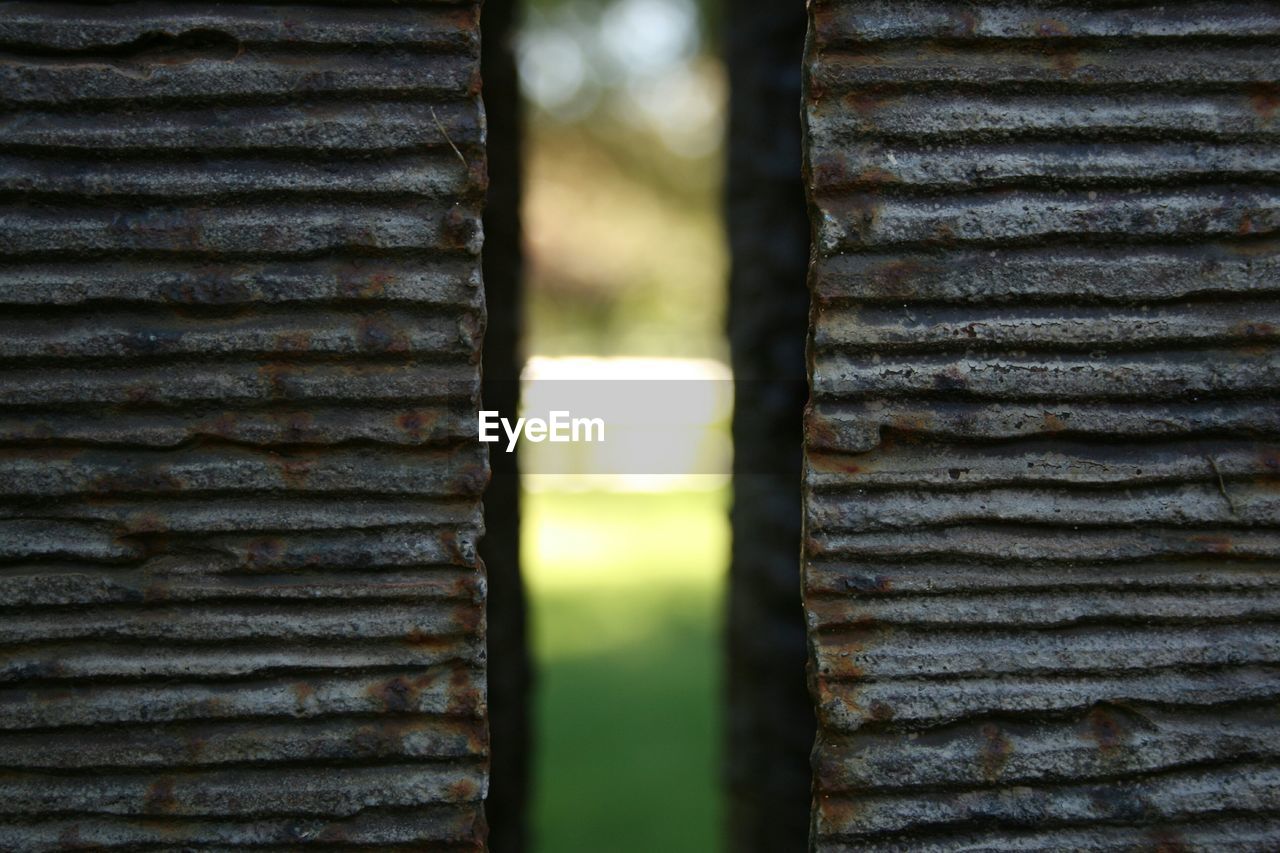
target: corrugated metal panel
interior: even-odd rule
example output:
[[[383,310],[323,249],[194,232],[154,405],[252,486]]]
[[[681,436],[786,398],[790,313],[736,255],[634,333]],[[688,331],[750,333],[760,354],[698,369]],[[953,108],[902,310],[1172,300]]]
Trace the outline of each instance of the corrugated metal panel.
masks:
[[[487,463],[473,436],[484,313],[478,254],[485,177],[476,2],[275,4],[139,2],[114,4],[6,3],[0,14],[0,607],[0,849],[295,849],[300,845],[483,848],[487,753],[484,670],[484,578],[475,552]]]
[[[805,592],[820,735],[815,755],[814,844],[817,850],[1274,849],[1280,842],[1280,668],[1280,405],[1280,241],[1276,106],[1280,103],[1280,11],[1274,3],[812,2],[807,68],[807,152],[815,241],[811,280],[811,407],[807,421]]]

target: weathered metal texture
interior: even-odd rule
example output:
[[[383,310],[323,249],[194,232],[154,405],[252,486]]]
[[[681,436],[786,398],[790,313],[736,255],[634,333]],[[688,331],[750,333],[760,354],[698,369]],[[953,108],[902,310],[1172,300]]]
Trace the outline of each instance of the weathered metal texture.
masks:
[[[487,760],[483,572],[475,552],[487,462],[473,435],[484,314],[479,259],[485,167],[476,2],[262,4],[179,2],[101,4],[3,3],[0,14],[0,634],[0,849],[112,849],[483,848]]]
[[[806,395],[804,347],[809,301],[804,281],[809,257],[809,227],[801,171],[800,82],[807,17],[803,0],[740,0],[726,10],[726,55],[730,85],[726,211],[732,259],[728,320],[735,384],[733,540],[727,618],[727,741],[725,767],[729,796],[727,848],[738,853],[781,853],[805,849],[811,796],[809,762],[816,724],[802,673],[806,654],[803,613],[798,601],[801,510],[799,490],[803,414]]]
[[[1280,630],[1280,347],[1279,8],[1275,3],[812,2],[807,67],[807,166],[814,223],[811,407],[807,420],[805,593],[820,736],[815,753],[814,845],[816,850],[1275,849],[1280,846]]]

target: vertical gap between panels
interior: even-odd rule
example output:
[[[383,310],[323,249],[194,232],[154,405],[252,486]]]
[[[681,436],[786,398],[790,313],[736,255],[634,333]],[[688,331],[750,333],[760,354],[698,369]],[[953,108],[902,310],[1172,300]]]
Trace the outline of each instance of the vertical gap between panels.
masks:
[[[522,415],[547,418],[552,410],[604,422],[604,441],[519,442],[524,490],[522,556],[530,608],[530,638],[536,672],[531,850],[552,853],[715,851],[721,839],[721,613],[728,564],[732,389],[724,327],[727,263],[721,212],[726,77],[709,8],[690,0],[564,0],[528,4],[515,43],[525,110],[525,353]]]

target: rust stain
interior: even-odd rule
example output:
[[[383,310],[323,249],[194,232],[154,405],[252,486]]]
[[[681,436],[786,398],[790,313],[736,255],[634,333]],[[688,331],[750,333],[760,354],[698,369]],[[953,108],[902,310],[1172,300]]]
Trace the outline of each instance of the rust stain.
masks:
[[[840,454],[812,453],[808,456],[810,464],[815,471],[826,473],[843,473],[853,475],[866,473],[868,469],[858,463],[851,461],[849,456]]]
[[[1042,38],[1052,39],[1066,37],[1070,35],[1070,28],[1063,22],[1057,19],[1049,18],[1045,18],[1035,22],[1034,27],[1035,34]]]
[[[289,490],[304,491],[308,488],[310,479],[316,467],[317,460],[313,458],[300,457],[277,458],[276,463],[283,483]]]
[[[877,167],[869,167],[858,172],[853,179],[853,184],[880,187],[899,183],[900,179],[896,174],[886,169]]]
[[[297,702],[299,708],[303,708],[309,705],[315,696],[315,690],[314,686],[306,682],[301,681],[292,683],[290,688]]]
[[[839,442],[838,430],[832,421],[820,415],[811,408],[807,411],[804,421],[804,428],[806,444],[809,448],[829,448],[837,446]]]
[[[1270,84],[1254,85],[1248,97],[1251,108],[1265,121],[1270,123],[1275,116],[1277,109],[1280,109],[1280,85]]]
[[[449,674],[449,699],[447,711],[455,716],[472,715],[484,705],[484,697],[476,687],[470,673],[460,666],[453,669]]]
[[[932,424],[926,413],[895,413],[890,421],[890,430],[895,433],[906,434],[917,434],[930,432]]]
[[[1257,338],[1271,338],[1277,336],[1277,327],[1271,323],[1259,321],[1247,321],[1234,325],[1230,330],[1230,334],[1234,337]]]
[[[864,117],[869,117],[887,105],[890,101],[885,97],[869,91],[861,91],[845,95],[841,102],[853,112]]]
[[[1205,550],[1210,553],[1225,554],[1231,554],[1234,550],[1234,543],[1230,535],[1218,535],[1220,536],[1208,535],[1196,535],[1189,538],[1191,542],[1204,546]]]
[[[277,350],[284,353],[293,352],[306,352],[311,348],[312,340],[311,335],[304,331],[295,331],[276,335],[274,345]]]
[[[258,537],[249,542],[246,551],[248,568],[259,568],[271,566],[277,564],[285,551],[285,541],[276,537]]]
[[[177,808],[177,802],[174,795],[174,781],[172,777],[165,776],[157,779],[148,786],[144,799],[143,809],[146,814],[166,814],[171,813]]]
[[[415,441],[421,441],[427,436],[428,432],[435,424],[437,418],[428,412],[410,411],[396,416],[396,425],[411,438]]]
[[[999,726],[993,723],[983,724],[981,731],[981,745],[979,751],[979,763],[984,778],[989,782],[996,782],[1003,772],[1013,752],[1013,747],[1012,743]]]
[[[369,687],[365,692],[379,704],[382,710],[389,712],[406,712],[416,710],[420,692],[420,688],[402,676],[397,676],[386,681]]]
[[[1177,831],[1171,828],[1161,828],[1151,832],[1151,853],[1189,853],[1192,849]]]
[[[1100,753],[1105,760],[1115,757],[1127,744],[1129,733],[1119,716],[1104,706],[1095,706],[1086,717],[1086,734],[1097,746]]]
[[[465,778],[457,780],[449,785],[447,789],[447,800],[454,802],[466,802],[471,801],[477,798],[479,793],[479,789],[475,782],[470,779]]]
[[[1056,413],[1050,412],[1045,412],[1042,417],[1043,427],[1046,432],[1053,433],[1058,433],[1066,431],[1068,427],[1069,412]]]
[[[877,722],[886,722],[892,720],[896,714],[895,710],[888,704],[880,700],[873,700],[868,709],[870,718]]]
[[[385,313],[380,313],[363,317],[357,321],[357,339],[360,349],[365,352],[378,353],[406,353],[412,349],[407,333],[395,326]]]

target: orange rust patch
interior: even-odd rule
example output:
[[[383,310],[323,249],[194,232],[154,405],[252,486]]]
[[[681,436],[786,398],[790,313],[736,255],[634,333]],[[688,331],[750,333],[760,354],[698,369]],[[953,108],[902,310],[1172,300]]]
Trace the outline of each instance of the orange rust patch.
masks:
[[[1067,430],[1067,424],[1061,415],[1054,413],[1046,412],[1043,416],[1043,422],[1045,430],[1049,432],[1061,432]]]
[[[1187,853],[1190,849],[1180,836],[1173,829],[1162,828],[1152,832],[1151,836],[1152,846],[1152,853]]]
[[[297,331],[276,335],[276,348],[283,352],[305,352],[311,348],[311,333],[302,331]]]
[[[870,717],[876,721],[883,722],[892,720],[896,714],[894,709],[886,703],[880,700],[873,700],[870,705],[869,710]]]
[[[175,809],[177,804],[174,795],[174,780],[170,777],[161,777],[149,786],[145,795],[143,808],[144,812],[153,814],[160,813],[170,813]]]
[[[312,436],[314,429],[314,417],[311,413],[303,411],[290,411],[281,413],[272,413],[270,416],[284,431],[289,440],[300,441]]]
[[[870,115],[879,109],[886,103],[887,99],[879,97],[865,91],[863,92],[856,92],[845,96],[842,100],[845,106],[857,113],[864,116]],[[811,97],[821,97],[814,95],[811,90]]]
[[[428,429],[434,425],[435,419],[431,414],[417,411],[410,411],[397,416],[395,424],[415,441],[421,441],[425,436]]]
[[[1035,32],[1037,36],[1050,38],[1057,37],[1062,37],[1070,35],[1069,27],[1061,21],[1056,19],[1047,18],[1039,20],[1035,24]]]
[[[383,313],[361,318],[357,323],[357,340],[361,351],[379,353],[405,353],[411,349],[410,341],[404,331],[397,328]]]
[[[1272,85],[1260,85],[1254,87],[1249,97],[1249,102],[1252,109],[1267,122],[1271,122],[1280,106],[1280,86]]]
[[[485,617],[484,608],[475,606],[458,605],[453,608],[454,617],[461,632],[469,636],[477,635],[484,622]]]
[[[829,420],[818,415],[811,408],[804,419],[804,429],[806,442],[809,447],[832,447],[838,443],[838,433],[833,423]]]
[[[851,183],[849,170],[845,158],[838,156],[830,156],[816,159],[812,166],[813,181],[816,185],[825,187],[838,186],[845,186]]]
[[[873,273],[873,278],[877,291],[886,297],[908,299],[915,295],[915,289],[911,283],[929,270],[920,261],[908,260],[896,260],[879,266]]]
[[[446,553],[453,564],[465,564],[466,562],[462,554],[458,537],[456,531],[449,529],[440,531],[440,539]]]
[[[1104,707],[1095,707],[1086,717],[1087,730],[1086,736],[1095,742],[1104,758],[1110,758],[1120,749],[1124,746],[1128,738],[1128,733],[1125,729],[1122,721]]]
[[[465,669],[460,667],[452,670],[449,676],[449,683],[447,712],[456,715],[467,715],[474,714],[483,705],[483,697],[472,681],[469,672]]]
[[[310,477],[314,469],[314,459],[305,459],[292,458],[280,460],[279,469],[282,480],[289,489],[301,490],[306,488]]]
[[[854,178],[854,182],[858,184],[864,184],[872,186],[881,186],[899,183],[899,177],[895,174],[886,169],[875,167],[861,170]]]
[[[472,725],[467,727],[466,732],[466,742],[468,752],[477,755],[487,755],[489,750],[489,744],[486,729],[483,725]]]
[[[1273,324],[1259,321],[1246,321],[1238,324],[1232,327],[1231,332],[1233,336],[1250,338],[1259,337],[1263,337],[1267,338],[1275,336],[1277,332],[1276,328]]]
[[[146,511],[129,517],[129,530],[134,533],[163,533],[168,531],[167,521],[162,514],[151,511]]]
[[[294,366],[286,362],[272,361],[261,364],[258,369],[259,376],[267,383],[271,396],[278,398],[287,395],[287,381],[294,371]]]
[[[237,433],[238,419],[234,413],[224,412],[204,422],[201,427],[201,431],[221,437],[231,437]]]
[[[829,454],[815,453],[810,455],[810,464],[816,470],[823,473],[843,473],[853,475],[863,473],[866,469],[861,465],[850,460],[848,456]]]
[[[473,780],[465,779],[460,779],[449,785],[447,789],[448,799],[455,802],[470,801],[476,799],[479,790]]]
[[[247,564],[250,568],[272,565],[278,560],[285,550],[284,542],[280,539],[271,537],[261,537],[249,542],[246,549]]]
[[[368,695],[380,704],[383,710],[390,712],[405,712],[415,710],[421,691],[413,684],[403,677],[395,677],[384,682],[370,686],[366,691]]]
[[[989,782],[995,782],[1003,771],[1013,751],[1012,744],[996,724],[986,724],[981,729],[982,743],[979,752],[979,761],[984,778]]]
[[[384,294],[388,285],[394,281],[394,276],[386,271],[379,270],[370,274],[365,281],[364,286],[359,290],[359,295],[366,298],[380,296]]]
[[[1037,33],[1040,38],[1048,39],[1043,48],[1045,55],[1048,56],[1053,66],[1060,75],[1066,77],[1074,74],[1080,65],[1078,51],[1066,44],[1056,43],[1052,40],[1070,35],[1069,30],[1062,22],[1052,19],[1045,19],[1037,24]]]
[[[171,594],[169,585],[162,582],[156,582],[147,586],[143,591],[142,597],[145,602],[160,602],[169,600]]]
[[[438,636],[433,634],[426,630],[421,628],[414,628],[406,635],[405,640],[406,644],[415,648],[423,649],[440,648],[447,644],[447,641]]]
[[[481,494],[489,482],[490,472],[486,465],[480,462],[461,465],[450,479],[450,484],[454,487],[454,491],[461,494]]]
[[[186,739],[185,746],[185,750],[188,760],[194,762],[198,761],[204,750],[207,744],[207,740],[205,736],[197,734]]]
[[[1193,536],[1190,541],[1197,544],[1205,546],[1210,553],[1227,554],[1231,553],[1234,549],[1233,543],[1230,537],[1226,536],[1211,536],[1203,535],[1201,536]]]
[[[897,432],[910,433],[927,432],[929,428],[929,420],[925,415],[916,413],[909,414],[905,413],[899,413],[894,415],[891,421],[892,429]]]
[[[476,223],[463,209],[455,207],[445,214],[442,224],[442,236],[448,248],[459,249],[465,249],[476,234]]]
[[[855,827],[860,821],[863,810],[856,798],[834,797],[826,793],[817,798],[817,806],[826,822],[836,828]]]

